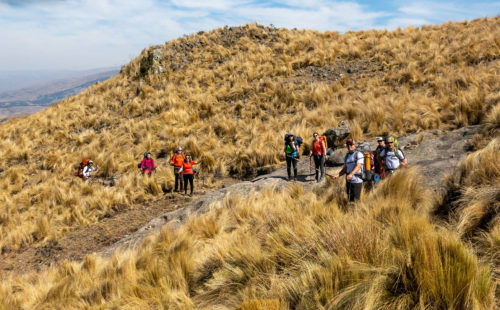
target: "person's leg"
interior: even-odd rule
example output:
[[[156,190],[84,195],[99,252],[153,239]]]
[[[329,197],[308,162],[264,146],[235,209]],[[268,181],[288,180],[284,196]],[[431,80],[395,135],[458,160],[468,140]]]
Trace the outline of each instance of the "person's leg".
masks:
[[[321,155],[320,160],[320,180],[323,180],[325,175],[325,155]]]
[[[298,159],[296,158],[292,158],[292,162],[294,174],[294,178],[296,181],[297,175],[297,163]]]
[[[178,191],[178,187],[180,179],[180,175],[177,173],[177,169],[174,168],[175,184],[174,188],[174,192],[177,192]],[[180,187],[180,190],[182,190],[182,184]]]
[[[291,178],[291,167],[293,159],[293,158],[286,156],[287,172],[289,181]]]
[[[189,175],[190,191],[190,195],[194,194],[193,193],[194,187],[194,175]]]
[[[352,197],[351,183],[346,181],[346,189],[347,197],[349,201],[353,201],[352,200],[351,196]]]
[[[187,193],[187,187],[188,183],[187,178],[188,180],[188,175],[183,175],[184,183],[184,191],[186,195]]]
[[[320,156],[314,155],[313,158],[314,156],[315,172],[315,180],[318,181],[319,181],[319,174],[320,170],[319,172],[320,166]]]
[[[361,192],[363,183],[351,183],[351,187],[352,199],[351,201],[359,201],[360,199]]]

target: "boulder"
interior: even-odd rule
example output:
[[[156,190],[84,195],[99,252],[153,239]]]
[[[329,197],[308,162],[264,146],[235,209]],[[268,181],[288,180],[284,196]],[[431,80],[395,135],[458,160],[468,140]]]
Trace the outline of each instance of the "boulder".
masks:
[[[350,127],[343,122],[336,128],[331,128],[327,130],[323,133],[323,136],[326,136],[328,146],[332,147],[338,144],[338,142],[348,137],[351,132]]]
[[[340,149],[334,150],[334,151],[330,153],[326,152],[330,155],[326,158],[325,164],[328,166],[342,166],[344,163],[344,156],[345,158],[346,150],[342,148]]]
[[[143,76],[147,75],[150,72],[154,74],[161,74],[166,72],[166,70],[163,66],[162,63],[162,59],[164,51],[160,48],[156,48],[148,52],[148,55],[141,60],[140,67],[140,74]]]

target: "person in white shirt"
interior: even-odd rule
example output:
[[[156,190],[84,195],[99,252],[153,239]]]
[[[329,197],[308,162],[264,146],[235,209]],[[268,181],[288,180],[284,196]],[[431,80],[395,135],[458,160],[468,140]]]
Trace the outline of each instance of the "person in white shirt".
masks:
[[[386,173],[391,174],[395,172],[400,166],[407,167],[407,161],[405,157],[403,152],[395,147],[395,141],[394,137],[387,137],[387,147],[380,152],[380,158],[384,161]]]
[[[91,172],[96,171],[97,171],[98,168],[93,166],[93,162],[91,159],[83,169],[82,174],[83,181],[84,180],[86,180],[91,177]]]
[[[345,174],[346,176],[346,190],[348,197],[349,201],[355,201],[360,200],[361,191],[363,182],[362,177],[362,172],[364,161],[364,157],[362,152],[356,151],[356,145],[353,139],[346,139],[346,145],[348,152],[344,160],[344,166],[340,172],[331,178],[336,179]]]

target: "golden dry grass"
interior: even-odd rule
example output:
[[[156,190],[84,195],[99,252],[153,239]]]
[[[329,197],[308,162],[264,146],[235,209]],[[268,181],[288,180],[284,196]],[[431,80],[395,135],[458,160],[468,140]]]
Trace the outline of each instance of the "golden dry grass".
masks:
[[[392,133],[398,135],[436,129],[448,130],[470,124],[483,124],[490,135],[498,134],[499,123],[500,17],[465,22],[388,31],[332,32],[295,31],[250,25],[201,33],[149,48],[122,69],[120,75],[34,115],[0,125],[0,252],[60,239],[67,231],[91,224],[116,205],[132,206],[157,198],[172,188],[173,175],[168,166],[171,152],[180,144],[197,158],[205,157],[203,168],[209,186],[215,175],[250,175],[281,162],[278,153],[284,132],[292,131],[304,137],[336,125],[344,119],[352,126],[354,138]],[[176,232],[165,231],[145,243],[137,252],[118,255],[108,262],[89,255],[82,264],[68,263],[43,273],[7,281],[0,287],[0,308],[128,308],[257,308],[396,309],[423,308],[450,309],[491,309],[499,273],[499,220],[494,210],[498,210],[498,140],[464,162],[455,187],[461,194],[446,227],[437,226],[427,215],[437,205],[413,170],[393,176],[352,211],[339,184],[320,190],[317,195],[292,187],[288,193],[267,192],[244,201],[234,196],[206,215],[192,220]],[[72,175],[81,158],[89,156],[101,167],[95,182],[86,185]],[[138,175],[136,165],[145,150],[151,150],[159,168],[151,180]],[[160,49],[166,74],[154,74],[146,61],[153,50]],[[495,162],[495,169],[483,169],[485,156]],[[356,67],[358,72],[345,75],[344,65]],[[324,79],[320,70],[332,72]]]
[[[167,165],[172,150],[181,145],[198,158],[205,156],[203,169],[209,186],[213,175],[251,175],[281,162],[276,148],[281,148],[281,135],[290,130],[306,138],[315,130],[320,131],[337,125],[341,119],[352,125],[354,138],[392,133],[402,134],[437,128],[446,129],[484,122],[491,132],[498,130],[499,72],[499,17],[465,22],[388,31],[332,32],[297,31],[269,28],[252,24],[234,28],[223,28],[182,38],[145,50],[116,76],[35,115],[7,122],[0,127],[0,166],[2,170],[0,182],[0,247],[4,252],[37,242],[58,239],[65,231],[94,222],[111,208],[121,204],[132,206],[157,197],[172,188],[173,175]],[[77,163],[85,156],[91,157],[100,166],[99,181],[90,187],[73,176]],[[144,182],[137,174],[135,166],[145,150],[151,150],[160,168],[153,180]],[[161,63],[167,73],[154,75],[148,61],[153,50],[161,51]],[[344,66],[357,68],[354,74],[345,74]],[[112,177],[117,180],[114,187],[105,186]],[[326,78],[321,78],[322,69],[332,73]]]
[[[115,254],[110,260],[88,255],[82,263],[68,262],[44,272],[11,279],[0,286],[0,299],[4,308],[29,309],[70,309],[74,308],[111,309],[173,308],[180,309],[493,309],[495,282],[488,267],[452,230],[433,225],[429,213],[435,202],[432,191],[424,186],[416,168],[401,172],[386,180],[358,204],[343,206],[341,201],[331,200],[328,195],[343,189],[342,182],[331,182],[323,187],[321,195],[304,191],[300,185],[292,185],[283,191],[270,188],[244,199],[233,195],[214,205],[208,213],[191,219],[175,232],[167,228],[157,235],[150,238],[136,251]]]

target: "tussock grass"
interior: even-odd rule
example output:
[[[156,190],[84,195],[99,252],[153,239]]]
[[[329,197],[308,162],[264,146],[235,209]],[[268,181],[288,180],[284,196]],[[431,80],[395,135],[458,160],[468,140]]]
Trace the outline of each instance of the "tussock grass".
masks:
[[[67,263],[44,272],[6,281],[0,287],[0,299],[5,308],[71,308],[76,307],[119,308],[250,309],[492,309],[494,302],[495,283],[488,266],[478,259],[474,252],[450,229],[435,226],[428,215],[433,203],[415,169],[407,169],[386,180],[360,202],[346,211],[335,201],[324,195],[304,191],[300,185],[291,185],[281,192],[270,188],[246,198],[232,195],[213,205],[208,213],[190,219],[177,230],[165,229],[156,236],[148,238],[140,248],[132,252],[116,253],[110,260],[88,255],[82,263]],[[324,185],[326,191],[335,190],[337,183]],[[398,189],[395,193],[387,188]]]
[[[290,131],[305,138],[345,121],[351,126],[354,139],[389,134],[400,135],[434,129],[447,130],[471,124],[483,124],[491,137],[498,133],[498,92],[500,88],[498,51],[499,17],[437,26],[410,27],[393,31],[328,32],[300,31],[248,25],[200,33],[146,49],[122,69],[120,74],[37,114],[3,123],[0,127],[0,252],[9,252],[30,245],[54,242],[73,229],[91,224],[118,205],[134,206],[158,198],[173,188],[174,176],[168,165],[172,151],[180,144],[197,159],[206,158],[201,168],[207,186],[215,184],[214,176],[227,175],[246,177],[272,169],[280,162],[283,135]],[[192,220],[177,232],[166,231],[148,240],[135,252],[118,254],[109,261],[90,256],[81,264],[69,262],[45,272],[7,281],[0,286],[0,308],[54,308],[115,307],[230,308],[407,309],[411,308],[490,309],[499,273],[499,226],[498,213],[499,139],[468,157],[450,184],[450,200],[437,204],[413,168],[393,176],[371,193],[363,193],[363,201],[355,205],[346,202],[342,183],[330,181],[314,193],[305,193],[301,187],[291,187],[284,194],[271,190],[244,200],[237,197],[227,198],[206,215]],[[92,182],[84,183],[72,176],[82,157],[91,157],[101,168]],[[136,165],[144,152],[151,151],[159,169],[150,179],[138,175]],[[152,50],[159,50],[165,74],[154,74]],[[444,228],[434,223],[437,206],[448,222]]]
[[[290,131],[308,139],[313,131],[322,131],[344,120],[350,125],[354,139],[390,133],[398,135],[432,129],[449,129],[483,122],[491,133],[498,131],[498,100],[499,78],[498,47],[499,17],[462,23],[447,23],[441,26],[408,27],[391,32],[373,30],[347,33],[303,31],[270,28],[252,24],[239,27],[223,28],[186,37],[144,50],[141,55],[123,67],[120,74],[42,112],[28,117],[7,122],[0,127],[0,166],[4,171],[0,180],[0,214],[10,214],[8,224],[1,227],[0,250],[9,251],[40,240],[34,224],[46,215],[51,235],[58,235],[84,223],[90,223],[120,202],[129,206],[158,198],[173,187],[173,174],[167,167],[172,151],[180,144],[197,159],[204,157],[204,184],[213,184],[213,175],[250,176],[273,169],[282,159],[279,155],[283,134]],[[91,157],[100,166],[93,192],[72,176],[82,157]],[[158,166],[163,167],[152,180],[138,182],[135,165],[147,149],[152,152]],[[154,73],[153,49],[159,51],[159,64],[167,71],[163,74]],[[59,197],[57,192],[63,193],[72,199]],[[98,202],[95,195],[103,193]],[[355,69],[347,74],[348,66]]]

